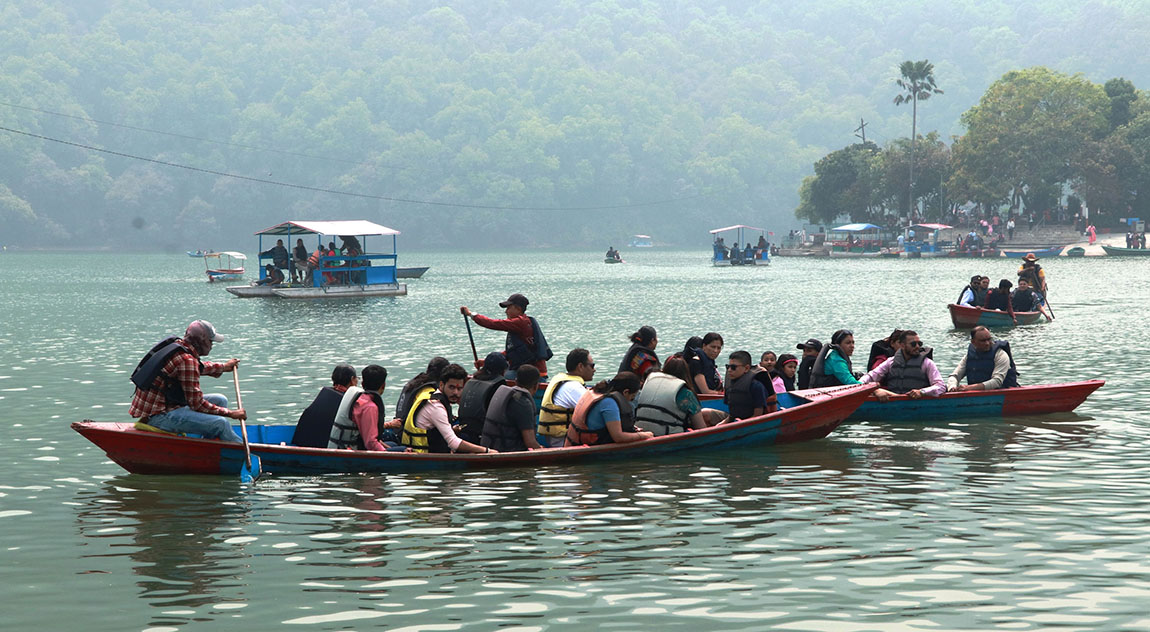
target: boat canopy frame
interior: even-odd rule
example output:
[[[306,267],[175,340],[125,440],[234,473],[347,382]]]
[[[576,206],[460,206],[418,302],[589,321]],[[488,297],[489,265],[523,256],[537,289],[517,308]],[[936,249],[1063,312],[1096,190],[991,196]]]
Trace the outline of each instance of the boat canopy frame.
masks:
[[[266,272],[263,261],[272,258],[263,255],[263,240],[265,236],[288,239],[289,263],[295,265],[291,253],[291,238],[315,234],[317,247],[323,247],[325,237],[330,238],[352,236],[361,239],[362,254],[354,256],[341,255],[321,257],[318,266],[312,273],[309,285],[316,288],[331,285],[388,285],[397,284],[397,237],[400,231],[366,220],[294,220],[281,223],[255,233],[258,237],[260,279],[265,278]],[[385,244],[387,236],[391,236],[391,253],[371,253],[368,248],[368,237],[383,237]]]

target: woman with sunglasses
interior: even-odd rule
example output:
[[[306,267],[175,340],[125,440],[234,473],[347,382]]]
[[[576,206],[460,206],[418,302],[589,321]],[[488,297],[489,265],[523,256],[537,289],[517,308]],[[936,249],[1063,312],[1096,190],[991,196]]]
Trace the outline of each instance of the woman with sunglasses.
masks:
[[[918,399],[922,397],[937,397],[946,391],[946,384],[933,361],[924,354],[924,346],[916,332],[907,330],[900,335],[901,349],[862,378],[860,383],[879,383],[883,387],[874,393],[880,401],[885,401],[893,394],[905,394],[912,399]]]
[[[853,353],[855,346],[853,334],[850,330],[840,329],[831,336],[831,342],[824,346],[815,362],[811,372],[810,387],[817,388],[844,385],[851,385],[861,383],[854,377],[850,358]]]

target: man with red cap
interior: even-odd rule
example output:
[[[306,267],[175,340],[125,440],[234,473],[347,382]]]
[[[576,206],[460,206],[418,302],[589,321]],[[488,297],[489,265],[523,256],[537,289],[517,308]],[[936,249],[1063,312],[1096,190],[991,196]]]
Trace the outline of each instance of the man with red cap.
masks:
[[[546,361],[552,357],[552,353],[535,318],[526,316],[525,311],[530,301],[522,294],[514,293],[505,301],[498,303],[505,311],[507,319],[495,319],[474,313],[466,305],[460,308],[461,313],[482,327],[507,332],[504,354],[509,364],[507,379],[513,380],[518,367],[523,364],[531,364],[535,366],[544,380],[547,375]]]
[[[131,376],[131,381],[137,386],[129,411],[130,416],[161,430],[174,433],[192,433],[203,437],[239,443],[241,439],[233,430],[228,419],[247,420],[244,409],[229,410],[226,396],[217,394],[203,395],[198,381],[201,375],[216,377],[233,370],[240,360],[234,358],[222,363],[202,361],[201,357],[209,355],[214,342],[225,340],[208,321],[196,320],[188,326],[182,338],[172,336],[155,345],[142,359]]]

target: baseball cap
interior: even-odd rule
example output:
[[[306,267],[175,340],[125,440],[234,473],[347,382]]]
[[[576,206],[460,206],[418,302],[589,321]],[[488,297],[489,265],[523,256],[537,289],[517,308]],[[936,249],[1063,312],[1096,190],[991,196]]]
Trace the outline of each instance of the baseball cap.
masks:
[[[522,308],[526,308],[529,304],[528,299],[523,295],[519,293],[514,293],[505,301],[499,303],[499,306],[505,308],[513,304],[520,306]]]
[[[812,349],[817,350],[822,348],[822,344],[818,339],[810,338],[806,342],[796,345],[796,349],[802,350],[807,349]]]
[[[190,337],[197,338],[201,338],[213,342],[226,341],[226,337],[222,334],[218,333],[210,322],[205,320],[196,320],[189,324],[185,333],[185,339]]]
[[[507,371],[509,365],[504,355],[498,352],[490,352],[484,359],[482,367],[485,372],[494,375],[501,375]]]

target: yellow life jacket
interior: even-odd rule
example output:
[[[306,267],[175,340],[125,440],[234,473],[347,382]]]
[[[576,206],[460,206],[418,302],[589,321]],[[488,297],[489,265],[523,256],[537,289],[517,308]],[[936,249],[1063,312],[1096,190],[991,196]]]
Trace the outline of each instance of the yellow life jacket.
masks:
[[[564,373],[560,373],[550,381],[544,393],[539,414],[538,433],[543,436],[554,437],[565,437],[574,409],[572,408],[564,408],[557,406],[554,402],[554,396],[559,386],[565,382],[573,381],[582,385],[586,382],[581,378]]]
[[[428,430],[416,425],[416,416],[421,407],[430,400],[436,388],[430,384],[422,387],[414,394],[408,414],[405,420],[401,437],[401,443],[419,453],[429,453]]]

